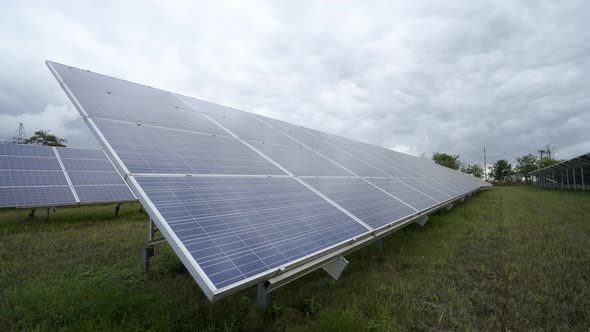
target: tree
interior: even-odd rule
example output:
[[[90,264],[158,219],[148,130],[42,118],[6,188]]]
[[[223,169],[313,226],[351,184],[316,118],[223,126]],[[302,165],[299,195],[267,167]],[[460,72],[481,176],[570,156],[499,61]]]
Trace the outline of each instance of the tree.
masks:
[[[556,159],[548,158],[543,158],[542,162],[541,160],[539,168],[543,168],[547,167],[560,163],[561,161]]]
[[[507,160],[503,159],[497,161],[493,164],[491,172],[491,176],[497,181],[502,181],[513,174],[512,167],[512,166]]]
[[[452,169],[457,170],[460,168],[461,164],[459,159],[459,155],[450,155],[445,153],[441,153],[435,152],[433,155],[432,159],[435,163]]]
[[[25,140],[24,144],[31,144],[51,146],[64,147],[66,146],[67,140],[63,139],[51,134],[49,130],[39,130],[34,133],[31,137]]]
[[[529,177],[528,173],[529,173],[537,169],[538,167],[537,159],[535,155],[530,153],[520,157],[516,159],[517,162],[514,168],[515,173],[525,178],[525,182],[529,183]]]
[[[540,157],[538,161],[539,168],[542,168],[551,166],[560,162],[556,157],[557,157],[557,146],[554,145],[549,143],[550,144],[545,145],[543,149],[538,150]],[[545,155],[545,157],[542,156]]]
[[[483,168],[478,164],[472,164],[470,165],[462,166],[461,169],[462,172],[469,174],[471,174],[476,177],[479,178],[483,175]]]

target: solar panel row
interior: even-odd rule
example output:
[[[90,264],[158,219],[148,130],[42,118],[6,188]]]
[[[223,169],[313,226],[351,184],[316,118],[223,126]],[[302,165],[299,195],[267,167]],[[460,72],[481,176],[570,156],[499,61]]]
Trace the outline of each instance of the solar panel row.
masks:
[[[94,150],[15,144],[0,144],[0,207],[36,207],[110,202],[122,202],[135,200],[135,197],[102,150]]]
[[[147,211],[208,297],[212,300],[348,245],[358,239],[372,236],[373,232],[416,217],[488,185],[479,179],[444,168],[420,159],[375,146],[192,98],[55,63],[48,62],[48,66],[112,158],[126,174]]]

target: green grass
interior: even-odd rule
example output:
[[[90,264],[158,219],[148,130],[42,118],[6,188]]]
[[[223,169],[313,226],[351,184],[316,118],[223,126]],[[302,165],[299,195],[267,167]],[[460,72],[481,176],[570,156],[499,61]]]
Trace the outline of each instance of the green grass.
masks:
[[[141,271],[140,250],[147,238],[147,215],[138,212],[137,204],[123,204],[119,218],[114,216],[114,206],[63,208],[51,214],[49,224],[42,224],[42,215],[29,222],[25,210],[0,210],[0,330],[7,330],[200,330],[406,330],[410,329],[531,330],[588,330],[590,326],[590,194],[545,191],[529,187],[501,187],[484,192],[451,210],[433,215],[424,229],[411,225],[387,238],[384,243],[382,262],[374,246],[367,247],[347,257],[351,264],[337,283],[321,271],[317,271],[274,292],[272,309],[269,315],[261,315],[255,308],[255,288],[248,289],[211,305],[166,243],[157,247],[151,271],[145,276]]]

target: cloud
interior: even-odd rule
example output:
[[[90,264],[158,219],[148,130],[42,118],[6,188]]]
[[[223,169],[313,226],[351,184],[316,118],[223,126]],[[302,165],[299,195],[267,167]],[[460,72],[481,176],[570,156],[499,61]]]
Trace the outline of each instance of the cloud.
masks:
[[[77,115],[42,62],[49,59],[189,95],[414,154],[442,151],[461,155],[463,162],[481,162],[483,145],[487,148],[491,161],[500,158],[513,159],[549,143],[559,146],[561,157],[568,158],[588,151],[590,138],[583,125],[589,123],[590,23],[585,14],[590,12],[590,3],[582,1],[524,3],[499,1],[401,2],[332,2],[315,1],[291,3],[261,2],[174,2],[156,1],[139,3],[108,1],[96,5],[89,3],[66,4],[58,1],[30,6],[13,5],[4,7],[5,19],[0,24],[0,35],[5,45],[0,57],[0,106],[3,115],[30,114],[26,128],[34,127],[34,120],[56,126],[54,133]],[[74,130],[63,129],[72,146],[93,144],[89,132],[81,124]],[[0,125],[0,137],[10,136],[17,125]],[[63,112],[47,112],[48,105],[57,105]]]
[[[90,132],[77,112],[71,107],[63,106],[47,105],[44,110],[38,113],[23,113],[15,115],[9,114],[0,114],[0,132],[5,133],[2,137],[8,139],[14,134],[19,123],[28,124],[25,128],[26,134],[29,136],[33,135],[36,130],[49,130],[55,135],[85,146],[99,147],[97,142],[91,136]]]

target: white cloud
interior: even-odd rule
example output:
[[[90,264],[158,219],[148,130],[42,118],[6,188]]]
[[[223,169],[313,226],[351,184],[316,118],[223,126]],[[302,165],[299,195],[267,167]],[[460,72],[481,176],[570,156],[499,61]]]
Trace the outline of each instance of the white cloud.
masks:
[[[444,151],[462,155],[463,161],[478,162],[484,144],[493,158],[513,158],[550,142],[559,146],[564,158],[586,152],[590,138],[582,124],[588,123],[590,58],[590,22],[585,15],[590,11],[590,3],[583,1],[532,3],[489,1],[467,3],[463,1],[389,2],[331,2],[315,1],[291,3],[263,2],[174,2],[158,1],[137,3],[116,1],[65,3],[53,2],[5,6],[0,34],[3,44],[0,58],[0,110],[3,114],[0,137],[12,135],[15,115],[26,114],[26,128],[34,128],[38,122],[57,127],[51,129],[71,136],[70,145],[92,145],[92,139],[81,123],[69,123],[77,115],[43,64],[43,60],[49,59],[193,96],[414,154]],[[56,105],[61,111],[47,111],[48,105]]]

